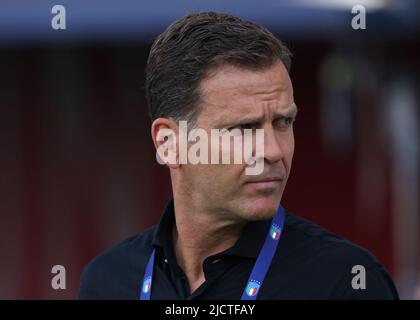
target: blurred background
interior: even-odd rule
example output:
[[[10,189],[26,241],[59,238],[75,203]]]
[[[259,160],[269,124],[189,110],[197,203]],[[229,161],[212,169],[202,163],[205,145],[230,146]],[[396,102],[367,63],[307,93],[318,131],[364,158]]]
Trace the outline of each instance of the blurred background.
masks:
[[[166,169],[155,162],[155,152],[151,141],[144,92],[144,69],[152,40],[172,22],[189,12],[210,10],[229,13],[265,26],[289,45],[294,55],[291,73],[299,115],[295,128],[296,148],[292,172],[282,202],[287,209],[367,248],[387,267],[404,299],[420,299],[420,159],[419,155],[420,139],[420,13],[418,0],[315,1],[247,0],[238,1],[130,0],[55,0],[0,0],[0,299],[74,299],[78,296],[80,274],[85,264],[104,249],[157,223],[171,193],[169,175]],[[52,265],[66,266],[67,290],[52,290]],[[51,11],[55,4],[63,5],[66,12],[66,30],[53,30],[51,22],[55,15]],[[360,3],[366,10],[366,29],[353,29],[351,8]]]

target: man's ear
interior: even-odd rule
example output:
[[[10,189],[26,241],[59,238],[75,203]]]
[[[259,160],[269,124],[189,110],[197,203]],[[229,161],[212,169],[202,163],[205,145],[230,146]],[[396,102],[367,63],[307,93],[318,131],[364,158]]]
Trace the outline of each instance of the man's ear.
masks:
[[[176,124],[173,120],[166,118],[159,118],[154,120],[151,127],[151,133],[153,142],[156,149],[156,160],[161,164],[166,164],[170,168],[174,169],[179,167],[179,155],[177,145],[177,136],[178,128]]]

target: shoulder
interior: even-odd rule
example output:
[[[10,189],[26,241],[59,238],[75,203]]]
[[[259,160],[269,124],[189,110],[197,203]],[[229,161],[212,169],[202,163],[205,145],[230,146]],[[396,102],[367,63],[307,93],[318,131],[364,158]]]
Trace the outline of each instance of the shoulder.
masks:
[[[327,230],[309,221],[290,213],[286,216],[284,240],[286,244],[284,256],[289,256],[291,261],[302,263],[302,270],[310,271],[312,275],[308,278],[317,286],[324,289],[328,298],[337,299],[398,299],[398,295],[392,280],[383,266],[373,254],[364,248],[338,236]]]
[[[291,251],[311,253],[308,257],[321,255],[323,257],[329,257],[328,261],[338,263],[356,261],[364,261],[370,266],[378,265],[379,263],[375,256],[366,249],[333,233],[314,223],[291,213],[288,213],[286,218],[285,227],[285,236],[290,244],[292,244]]]
[[[136,291],[137,283],[142,275],[142,269],[146,263],[152,249],[153,236],[156,228],[156,225],[141,234],[130,237],[119,243],[110,247],[91,260],[84,268],[81,275],[79,299],[126,299],[133,298],[132,292]]]

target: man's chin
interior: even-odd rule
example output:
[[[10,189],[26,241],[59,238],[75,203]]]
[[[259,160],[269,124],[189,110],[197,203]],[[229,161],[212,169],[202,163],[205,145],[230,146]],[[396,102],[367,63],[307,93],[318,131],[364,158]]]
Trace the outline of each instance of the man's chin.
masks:
[[[247,213],[249,220],[262,220],[271,219],[276,213],[280,205],[280,201],[277,197],[271,196],[273,197],[259,197],[248,204],[247,209]]]

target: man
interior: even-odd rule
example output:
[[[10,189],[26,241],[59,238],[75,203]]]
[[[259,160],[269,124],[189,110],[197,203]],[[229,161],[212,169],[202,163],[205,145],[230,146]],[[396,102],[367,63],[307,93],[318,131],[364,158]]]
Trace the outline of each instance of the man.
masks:
[[[367,251],[322,229],[315,225],[283,210],[280,203],[290,172],[294,150],[293,123],[297,114],[290,77],[291,54],[285,45],[262,27],[226,14],[207,12],[188,15],[175,22],[156,39],[151,50],[147,66],[147,95],[152,122],[151,131],[158,158],[163,159],[170,171],[173,194],[159,225],[113,247],[92,261],[84,270],[81,282],[80,299],[242,299],[372,299],[398,299],[398,295],[391,279],[376,259]],[[210,135],[211,130],[217,129],[244,134],[249,129],[255,137],[258,131],[263,133],[263,155],[256,155],[256,142],[250,142],[255,160],[260,156],[263,161],[263,170],[257,175],[246,174],[246,169],[253,166],[243,157],[241,163],[219,164],[181,160],[181,135],[186,135],[191,128],[199,128]],[[207,150],[202,148],[200,152],[232,153],[235,148],[228,150],[210,144]],[[189,130],[180,129],[180,121],[187,121]],[[195,140],[190,138],[186,148],[192,148]]]

